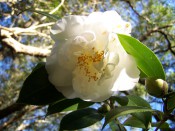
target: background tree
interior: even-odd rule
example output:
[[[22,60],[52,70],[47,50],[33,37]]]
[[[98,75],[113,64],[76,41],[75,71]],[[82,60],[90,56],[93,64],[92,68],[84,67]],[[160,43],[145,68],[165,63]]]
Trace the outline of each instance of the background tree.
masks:
[[[25,79],[29,74],[34,66],[41,61],[45,61],[46,56],[50,53],[51,46],[53,43],[49,35],[49,31],[55,20],[42,15],[40,11],[49,13],[61,18],[66,15],[87,15],[91,12],[98,11],[115,10],[127,21],[131,22],[133,28],[132,31],[132,36],[138,39],[155,52],[161,61],[166,72],[167,81],[171,91],[175,88],[174,82],[175,58],[175,45],[174,41],[175,35],[175,25],[174,27],[175,19],[175,4],[170,0],[100,0],[93,0],[89,1],[83,0],[72,0],[68,1],[62,0],[52,0],[48,1],[42,0],[24,0],[20,1],[10,0],[0,2],[0,69],[0,129],[12,130],[35,129],[57,129],[59,125],[60,119],[64,114],[55,114],[44,119],[46,111],[46,107],[16,105],[15,103],[18,97],[20,89]],[[155,108],[162,108],[162,101],[159,99],[155,99],[147,94],[143,85],[144,81],[140,80],[140,84],[136,86],[134,91],[128,92],[120,92],[126,94],[138,94],[151,102],[149,103],[156,103]],[[175,128],[175,124],[171,123],[171,129]],[[99,128],[94,126],[93,126],[93,128]]]

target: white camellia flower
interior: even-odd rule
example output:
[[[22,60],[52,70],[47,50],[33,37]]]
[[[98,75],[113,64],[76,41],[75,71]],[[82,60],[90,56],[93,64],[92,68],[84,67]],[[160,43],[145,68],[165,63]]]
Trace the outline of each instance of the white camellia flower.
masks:
[[[103,101],[107,99],[117,91],[122,91],[132,89],[138,81],[140,72],[137,67],[135,60],[125,51],[120,43],[116,34],[117,33],[129,35],[131,31],[131,27],[130,23],[123,21],[119,14],[114,11],[107,11],[103,13],[101,12],[96,12],[92,13],[88,16],[77,16],[73,15],[65,17],[54,25],[51,31],[51,36],[55,43],[52,50],[51,55],[47,59],[46,66],[49,76],[50,81],[56,88],[60,92],[67,98],[71,99],[74,98],[80,98],[87,101],[91,101],[98,102]]]

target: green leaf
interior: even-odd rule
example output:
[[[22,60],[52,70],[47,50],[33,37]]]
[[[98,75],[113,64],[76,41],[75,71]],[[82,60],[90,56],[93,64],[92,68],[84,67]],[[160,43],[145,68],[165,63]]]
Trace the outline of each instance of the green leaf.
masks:
[[[28,76],[24,82],[24,83],[20,92],[19,97],[17,101],[17,103],[20,103],[34,105],[46,105],[59,100],[64,99],[64,96],[56,90],[56,88],[50,83],[48,79],[48,75],[46,70],[45,67],[45,63],[39,63],[33,70],[31,74]]]
[[[98,112],[96,109],[90,108],[86,108],[84,109],[83,109],[72,112],[62,118],[64,119],[61,120],[60,127],[60,131],[67,130],[75,130],[87,127],[92,125],[99,121],[103,118],[103,115],[99,113]]]
[[[117,108],[112,110],[106,114],[105,121],[105,122],[102,129],[111,121],[120,116],[121,116],[133,113],[144,112],[151,112],[156,111],[145,107],[133,106],[120,106],[122,107],[117,107]]]
[[[75,105],[70,106],[63,110],[63,111],[67,112],[68,111],[73,111],[78,109],[78,102],[77,104],[73,104]]]
[[[77,105],[75,109],[76,110],[78,105],[76,104],[78,103],[82,101],[83,100],[81,100],[77,98],[75,99],[65,99],[61,101],[59,101],[49,105],[47,112],[47,116],[52,114],[60,112],[64,110],[68,110],[68,108],[74,105]]]
[[[47,112],[47,116],[49,115],[63,111],[70,111],[80,109],[87,107],[88,107],[93,104],[94,104],[94,102],[90,102],[84,101],[78,98],[74,98],[76,99],[66,99],[59,101],[56,102],[49,105]]]
[[[175,92],[171,93],[167,96],[167,110],[173,110],[175,107]]]
[[[151,109],[150,104],[142,98],[138,96],[133,95],[129,95],[127,96],[129,100],[129,101],[127,105],[130,106],[135,106],[146,107],[150,109]],[[151,112],[141,112],[137,113],[133,113],[132,115],[141,121],[142,121],[142,123],[146,126],[144,127],[149,128],[151,122],[152,116]]]
[[[31,8],[24,10],[27,11],[35,12],[42,15],[46,16],[54,20],[59,20],[60,18],[55,15],[47,13],[48,12],[38,11],[40,10],[35,10]]]
[[[120,105],[125,106],[127,105],[129,100],[128,99],[126,96],[114,96],[110,98],[118,102]]]
[[[90,106],[94,104],[94,102],[85,101],[81,101],[80,103],[79,101],[78,108],[78,109],[82,109]]]
[[[118,36],[119,40],[126,51],[135,58],[138,68],[145,74],[146,74],[147,77],[151,77],[157,79],[159,78],[165,80],[165,74],[162,66],[160,62],[154,53],[148,48],[143,44],[136,39],[132,37],[126,35],[120,34],[118,34]]]
[[[147,101],[140,97],[135,95],[129,95],[127,96],[129,100],[129,101],[127,105],[130,106],[135,106],[133,105],[138,106],[146,107],[151,109],[151,107],[149,103]]]
[[[155,123],[151,123],[151,126],[154,127],[159,127],[159,129],[167,129],[167,131],[168,131],[169,127],[169,124],[165,122],[163,123],[157,122]]]
[[[126,96],[128,97],[124,96],[116,96],[112,98],[115,99],[120,105],[124,106],[128,105],[126,106],[135,106],[146,107],[151,109],[151,108],[148,102],[141,98],[142,97],[131,95]],[[138,113],[133,113],[132,115],[134,116],[142,122],[142,124],[144,124],[146,128],[148,128],[150,123],[151,123],[151,120],[152,116],[150,112],[142,112]]]
[[[147,78],[147,75],[140,69],[139,68],[140,74],[140,78]]]
[[[126,131],[125,127],[123,126],[124,125],[117,122],[114,120],[110,122],[109,125],[111,130],[114,131]]]
[[[133,117],[129,117],[123,124],[123,125],[128,126],[139,128],[141,128],[145,129],[145,124],[144,126],[143,122],[136,118],[132,116]]]

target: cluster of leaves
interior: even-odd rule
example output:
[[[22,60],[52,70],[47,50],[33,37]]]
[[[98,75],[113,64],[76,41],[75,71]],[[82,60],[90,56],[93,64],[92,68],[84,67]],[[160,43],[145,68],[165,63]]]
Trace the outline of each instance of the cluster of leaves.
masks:
[[[148,129],[151,127],[155,127],[163,129],[170,127],[166,122],[171,115],[170,113],[174,110],[175,106],[173,103],[175,102],[175,94],[174,92],[167,95],[165,99],[164,112],[153,110],[147,101],[138,96],[131,95],[125,96],[113,96],[108,100],[105,101],[99,109],[94,109],[92,105],[96,103],[84,101],[78,98],[74,99],[67,99],[59,92],[56,89],[49,81],[47,72],[45,68],[45,63],[39,63],[33,70],[29,77],[25,81],[21,90],[17,103],[20,103],[34,105],[49,105],[48,107],[46,116],[56,113],[63,112],[72,111],[72,112],[64,116],[60,124],[60,130],[74,130],[84,128],[89,126],[103,119],[105,119],[102,129],[109,123],[112,122],[116,124],[121,130],[126,128],[124,126],[138,127],[139,128]],[[126,35],[118,34],[119,39],[126,51],[134,57],[137,63],[138,67],[142,73],[142,78],[153,78],[157,79],[160,78],[165,80],[165,75],[162,66],[157,58],[151,50],[134,38]],[[159,116],[160,123],[153,123],[152,118],[153,114]],[[124,123],[120,123],[119,119],[121,116],[130,115]]]

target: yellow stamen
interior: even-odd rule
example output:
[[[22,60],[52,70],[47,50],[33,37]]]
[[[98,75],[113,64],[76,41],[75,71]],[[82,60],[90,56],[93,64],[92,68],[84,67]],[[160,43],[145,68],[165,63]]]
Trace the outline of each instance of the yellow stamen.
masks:
[[[97,72],[96,72],[93,70],[92,69],[93,64],[96,63],[100,62],[103,58],[104,52],[105,51],[98,52],[97,50],[95,53],[95,48],[93,47],[92,49],[94,53],[89,54],[87,53],[81,54],[77,59],[77,65],[79,66],[80,70],[84,70],[85,74],[85,76],[89,77],[88,78],[88,82],[90,82],[92,80],[96,81],[100,78],[97,77]]]

